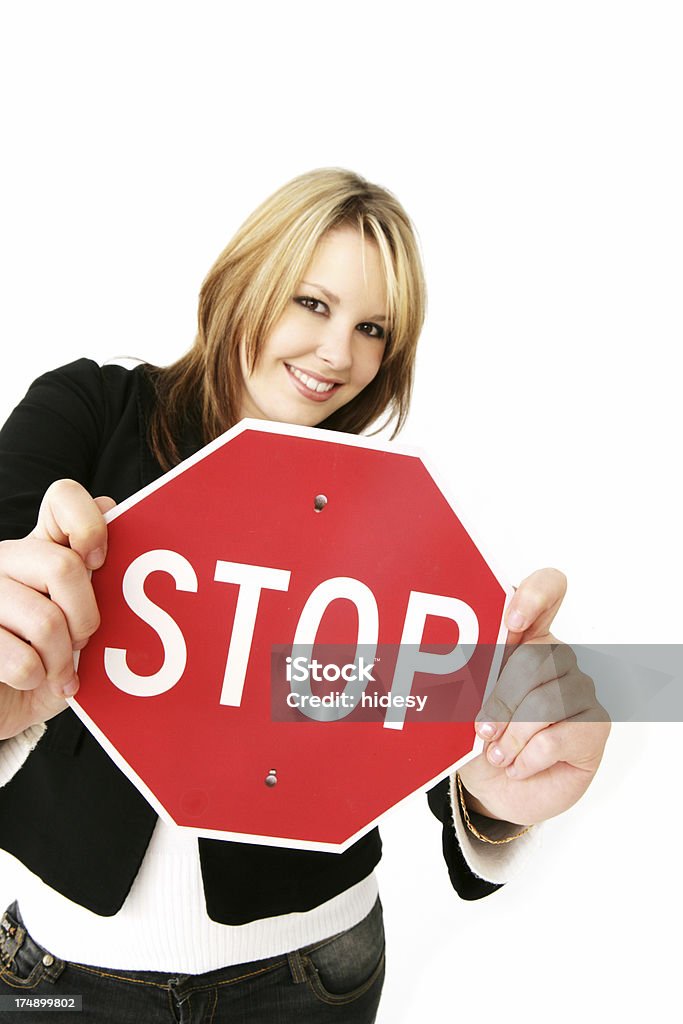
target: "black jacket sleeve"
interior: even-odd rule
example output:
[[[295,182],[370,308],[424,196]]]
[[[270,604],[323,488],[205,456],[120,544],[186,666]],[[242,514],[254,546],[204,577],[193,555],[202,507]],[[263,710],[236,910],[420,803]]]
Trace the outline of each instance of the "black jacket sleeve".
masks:
[[[100,367],[92,360],[82,359],[60,369],[44,374],[33,383],[0,432],[0,540],[23,537],[33,528],[42,497],[51,483],[58,479],[74,479],[86,487],[96,461],[106,415],[105,387]]]
[[[429,791],[427,795],[430,808],[434,814],[442,823],[442,849],[452,885],[461,898],[472,901],[490,894],[503,886],[482,879],[473,872],[467,863],[461,849],[454,830],[449,792],[450,779],[446,778]]]

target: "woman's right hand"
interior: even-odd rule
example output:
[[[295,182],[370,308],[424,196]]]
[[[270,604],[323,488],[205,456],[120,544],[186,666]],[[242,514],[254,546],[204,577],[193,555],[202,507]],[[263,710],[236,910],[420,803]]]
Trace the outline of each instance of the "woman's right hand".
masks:
[[[107,526],[102,514],[116,505],[113,499],[106,497],[92,498],[80,484],[71,480],[60,480],[49,487],[42,502],[36,527],[25,539],[0,542],[0,739],[16,735],[31,725],[43,722],[59,713],[67,706],[65,698],[77,692],[78,680],[74,672],[73,651],[82,649],[98,627],[100,620],[89,571],[100,567],[106,558]]]

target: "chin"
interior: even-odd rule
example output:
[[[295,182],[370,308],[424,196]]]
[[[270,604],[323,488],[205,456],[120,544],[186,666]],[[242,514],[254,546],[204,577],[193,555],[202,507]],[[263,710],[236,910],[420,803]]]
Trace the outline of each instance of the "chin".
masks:
[[[330,414],[327,413],[323,414],[313,414],[307,416],[303,415],[296,418],[293,417],[286,422],[290,422],[294,425],[299,425],[303,426],[316,427],[326,420]]]
[[[283,408],[280,415],[272,418],[295,425],[308,426],[315,427],[324,421],[340,408],[337,404],[328,406],[312,406],[309,408],[291,408],[286,411]]]

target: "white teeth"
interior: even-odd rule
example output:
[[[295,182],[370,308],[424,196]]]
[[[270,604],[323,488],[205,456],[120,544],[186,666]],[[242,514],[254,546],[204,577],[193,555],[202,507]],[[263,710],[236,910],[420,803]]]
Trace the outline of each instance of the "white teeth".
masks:
[[[293,375],[310,390],[319,393],[328,392],[334,387],[334,383],[326,383],[317,381],[301,371],[294,367],[290,366],[288,368]]]

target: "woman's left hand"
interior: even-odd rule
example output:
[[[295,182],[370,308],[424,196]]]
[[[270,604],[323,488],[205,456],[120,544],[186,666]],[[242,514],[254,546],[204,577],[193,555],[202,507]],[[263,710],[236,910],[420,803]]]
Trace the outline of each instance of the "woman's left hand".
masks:
[[[484,751],[459,770],[469,810],[524,826],[539,822],[569,809],[585,792],[599,766],[610,729],[609,716],[597,700],[592,680],[579,669],[573,650],[550,634],[550,626],[566,592],[566,577],[555,569],[543,569],[532,574],[520,584],[507,610],[506,622],[509,632],[505,663],[496,685],[477,716],[476,730],[485,743]]]

